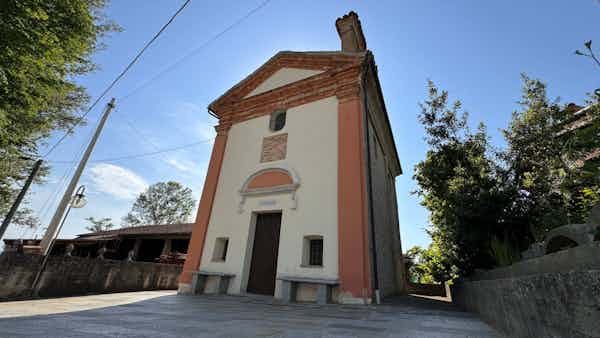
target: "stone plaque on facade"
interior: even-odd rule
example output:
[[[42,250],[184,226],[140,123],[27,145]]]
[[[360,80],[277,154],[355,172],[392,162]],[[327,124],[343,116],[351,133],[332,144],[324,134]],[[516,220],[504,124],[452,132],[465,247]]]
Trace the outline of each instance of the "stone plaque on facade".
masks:
[[[281,134],[264,138],[263,140],[261,158],[261,163],[275,161],[285,159],[286,155],[287,145],[287,138],[288,134],[287,133]]]

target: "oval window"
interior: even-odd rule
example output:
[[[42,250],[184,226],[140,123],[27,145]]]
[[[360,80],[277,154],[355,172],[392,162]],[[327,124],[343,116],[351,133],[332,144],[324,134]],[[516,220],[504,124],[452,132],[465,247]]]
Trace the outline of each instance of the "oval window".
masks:
[[[286,111],[282,110],[277,110],[279,111],[276,111],[271,114],[270,125],[270,130],[273,131],[277,131],[281,130],[285,126],[286,118]]]

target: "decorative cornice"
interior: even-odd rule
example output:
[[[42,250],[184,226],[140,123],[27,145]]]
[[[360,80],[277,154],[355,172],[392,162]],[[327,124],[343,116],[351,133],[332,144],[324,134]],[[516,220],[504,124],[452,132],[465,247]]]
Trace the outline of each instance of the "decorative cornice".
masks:
[[[283,52],[278,54],[249,76],[212,103],[209,107],[219,118],[221,124],[233,124],[257,117],[269,114],[276,109],[287,109],[328,97],[333,96],[343,99],[360,93],[360,75],[367,53],[319,52]],[[323,70],[323,72],[295,82],[249,97],[247,95],[276,71],[285,67]]]
[[[359,95],[360,91],[360,72],[361,68],[358,64],[351,66],[325,72],[251,97],[222,106],[221,121],[227,121],[233,124],[257,117],[269,114],[276,109],[288,109],[327,97],[334,96],[341,98],[345,98],[352,95]]]
[[[356,65],[362,63],[365,57],[366,53],[362,52],[357,53],[335,52],[294,52],[284,51],[278,53],[255,71],[237,84],[209,105],[209,109],[220,116],[221,107],[243,100],[248,94],[278,70],[285,67],[327,71],[350,65]]]
[[[354,99],[358,99],[360,96],[361,92],[361,88],[359,84],[357,83],[350,83],[352,84],[347,84],[338,88],[335,93],[338,99],[342,102]]]
[[[285,192],[294,192],[299,186],[299,184],[287,184],[285,185],[281,185],[272,187],[268,187],[249,189],[240,192],[240,196],[249,196],[264,195]]]

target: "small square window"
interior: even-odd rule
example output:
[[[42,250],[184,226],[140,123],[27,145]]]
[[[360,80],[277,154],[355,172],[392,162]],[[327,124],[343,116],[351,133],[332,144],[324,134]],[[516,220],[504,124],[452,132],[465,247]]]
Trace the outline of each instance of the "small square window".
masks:
[[[228,243],[229,239],[224,237],[221,237],[216,239],[212,260],[215,261],[225,261],[226,259],[228,248]]]
[[[304,237],[303,245],[303,249],[302,266],[307,267],[323,267],[323,236],[313,235]]]

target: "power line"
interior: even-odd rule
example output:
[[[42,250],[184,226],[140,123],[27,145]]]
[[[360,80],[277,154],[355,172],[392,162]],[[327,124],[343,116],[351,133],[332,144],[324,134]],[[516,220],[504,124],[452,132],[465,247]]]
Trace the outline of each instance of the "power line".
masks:
[[[160,154],[164,153],[183,149],[188,148],[202,144],[205,144],[215,139],[209,139],[170,148],[168,148],[152,152],[141,153],[137,154],[126,155],[118,157],[108,158],[89,161],[93,163],[117,161],[129,159],[138,158]],[[51,163],[73,163],[73,161],[48,161]]]
[[[137,128],[135,124],[129,119],[128,119],[126,115],[120,115],[122,119],[123,119],[125,123],[138,137],[138,139],[150,146],[152,149],[160,154],[163,152],[159,146]],[[165,162],[168,163],[168,159],[162,156],[159,157]],[[213,140],[211,139],[206,142]]]
[[[74,170],[74,166],[67,169],[62,177],[58,182],[55,188],[52,192],[48,197],[40,209],[38,213],[39,217],[40,225],[34,229],[33,234],[29,237],[36,237],[39,231],[43,232],[44,227],[41,225],[46,223],[45,219],[52,207],[58,199],[60,193],[66,186],[68,182],[67,179],[68,174]]]
[[[218,33],[214,35],[199,46],[180,58],[175,62],[165,68],[153,77],[139,86],[129,93],[118,100],[124,101],[134,95],[141,90],[146,87],[160,77],[173,69],[190,57],[196,54],[213,42],[238,25],[244,21],[249,17],[267,5],[271,0],[265,0],[256,7],[251,10],[243,16],[239,18],[231,24]]]
[[[84,113],[73,126],[69,127],[67,131],[63,135],[41,158],[47,157],[83,120],[99,102],[116,84],[125,74],[138,60],[145,51],[174,20],[183,10],[187,6],[191,0],[187,0],[178,10],[144,47],[128,65],[102,93]],[[132,96],[163,75],[176,67],[187,59],[200,51],[229,31],[244,21],[249,17],[267,5],[272,0],[265,0],[256,7],[215,35],[198,47],[182,57],[178,60],[141,85],[128,94],[122,97],[121,100],[125,100]]]
[[[159,156],[162,161],[168,165],[169,161],[164,155],[163,157],[163,153],[160,153],[160,147],[157,145],[147,137],[130,121],[125,117],[123,117],[126,123],[129,127],[131,129],[138,135],[140,140],[149,145],[156,151],[158,151],[160,156]]]
[[[139,59],[142,55],[149,47],[166,29],[183,10],[189,4],[191,0],[186,0],[185,2],[171,17],[152,38],[137,54],[134,58],[125,68],[111,83],[101,94],[85,112],[82,116],[80,116],[73,126],[69,127],[67,131],[63,135],[42,157],[43,158],[47,157],[83,120],[90,112],[99,102],[116,84]]]
[[[126,123],[129,127],[131,129],[138,135],[141,140],[149,145],[156,151],[161,151],[159,147],[142,133],[131,121],[125,117],[123,117]],[[166,161],[166,160],[167,159],[163,158],[162,159]]]

